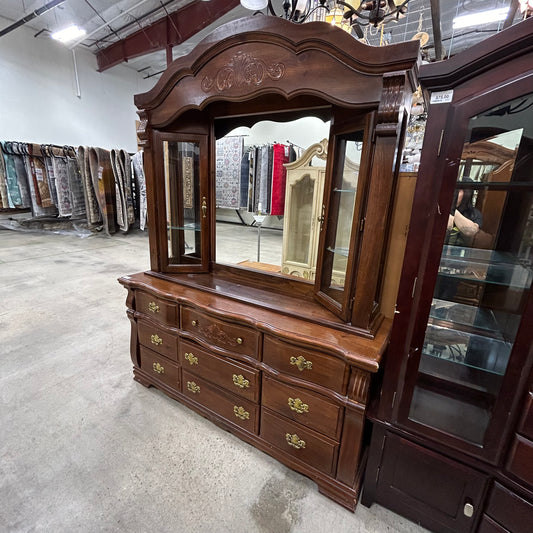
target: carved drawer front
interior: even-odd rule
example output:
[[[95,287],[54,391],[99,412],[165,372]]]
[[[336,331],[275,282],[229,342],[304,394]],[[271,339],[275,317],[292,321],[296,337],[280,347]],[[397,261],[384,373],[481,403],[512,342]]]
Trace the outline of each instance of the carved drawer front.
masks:
[[[531,489],[533,486],[533,442],[519,435],[515,435],[514,441],[507,464],[507,470],[523,481],[529,484]]]
[[[286,417],[296,421],[333,439],[338,439],[340,428],[339,420],[342,412],[340,407],[322,396],[297,387],[293,387],[264,376],[263,381],[262,404],[272,410]]]
[[[190,308],[181,307],[181,328],[185,331],[189,332],[213,345],[236,353],[258,358],[258,353],[260,333],[246,326],[227,322],[210,317]]]
[[[344,393],[344,388],[346,369],[346,364],[340,359],[307,349],[302,349],[271,337],[265,336],[263,354],[263,361],[268,365],[285,373],[301,379],[319,384],[339,393]]]
[[[154,320],[167,324],[175,326],[178,326],[177,315],[177,305],[172,304],[163,300],[159,299],[148,293],[137,290],[135,293],[135,305],[136,311],[143,313],[149,316]]]
[[[159,354],[142,346],[141,345],[140,350],[141,368],[152,377],[164,383],[175,390],[179,390],[179,366],[163,357]]]
[[[177,361],[177,350],[178,352],[177,343],[178,337],[158,327],[147,321],[138,320],[138,335],[139,343],[154,351],[159,353],[170,359]]]
[[[313,467],[329,475],[334,475],[338,448],[337,443],[318,433],[298,423],[276,415],[263,407],[261,414],[261,430],[260,435],[263,439],[277,448]]]
[[[212,382],[219,386],[224,388],[233,393],[255,402],[259,401],[259,371],[219,356],[212,354],[193,343],[180,339],[179,344],[179,360],[183,368]]]
[[[522,417],[518,431],[525,436],[532,440],[533,440],[533,392],[530,391],[528,395],[526,405],[524,411],[523,417]]]
[[[182,376],[182,391],[184,395],[221,416],[225,419],[250,432],[257,434],[259,423],[259,406],[241,397],[227,393],[203,379],[183,369]]]
[[[533,504],[520,497],[499,484],[495,483],[490,495],[488,504],[486,508],[485,513],[503,527],[500,531],[509,531],[513,533],[530,533],[532,529],[533,519]],[[479,531],[485,531],[481,527]],[[487,531],[492,531],[488,528]]]

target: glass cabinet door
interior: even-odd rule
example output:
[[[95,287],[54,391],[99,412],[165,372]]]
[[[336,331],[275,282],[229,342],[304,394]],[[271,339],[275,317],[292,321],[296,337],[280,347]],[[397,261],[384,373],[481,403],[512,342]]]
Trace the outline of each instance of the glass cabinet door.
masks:
[[[411,354],[419,352],[418,367],[410,386],[409,393],[401,408],[408,423],[423,426],[431,431],[441,432],[481,449],[498,436],[498,416],[507,416],[509,406],[502,405],[513,396],[502,394],[506,373],[516,370],[531,347],[524,340],[528,334],[523,318],[533,279],[533,93],[495,107],[470,118],[457,174],[453,199],[448,208],[448,222],[422,345],[411,349]]]
[[[165,238],[167,261],[166,265],[168,271],[178,271],[183,264],[189,272],[191,268],[206,270],[208,255],[207,251],[208,241],[206,237],[208,233],[208,212],[207,189],[204,184],[206,180],[205,175],[205,162],[207,158],[206,141],[203,136],[191,136],[185,137],[174,136],[161,140],[162,152],[164,187]]]
[[[318,277],[318,296],[325,305],[335,312],[344,320],[348,320],[350,313],[350,301],[352,289],[354,257],[358,232],[358,225],[361,196],[359,192],[359,170],[363,146],[364,129],[347,134],[335,136],[335,143],[333,165],[331,173],[331,185],[327,187],[329,194],[329,206],[325,218],[322,222],[325,233],[321,246],[323,254]]]

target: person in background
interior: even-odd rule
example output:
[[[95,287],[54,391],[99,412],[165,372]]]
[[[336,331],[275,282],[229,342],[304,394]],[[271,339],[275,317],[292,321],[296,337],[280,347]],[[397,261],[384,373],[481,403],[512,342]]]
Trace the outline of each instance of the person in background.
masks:
[[[446,240],[446,244],[461,246],[470,246],[476,235],[481,229],[483,216],[480,211],[473,206],[473,190],[458,188],[456,194],[448,221]],[[464,177],[460,182],[474,182],[470,177]]]

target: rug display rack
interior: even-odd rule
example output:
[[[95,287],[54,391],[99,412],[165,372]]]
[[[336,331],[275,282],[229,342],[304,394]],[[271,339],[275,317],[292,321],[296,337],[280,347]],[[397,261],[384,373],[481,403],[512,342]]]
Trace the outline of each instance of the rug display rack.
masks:
[[[9,141],[1,141],[0,146],[0,208],[1,212],[29,213],[32,220],[49,221],[68,221],[85,222],[88,229],[96,231],[102,230],[109,234],[120,231],[125,233],[137,226],[144,231],[146,224],[146,192],[142,152],[131,155],[126,150],[83,146],[77,147]]]

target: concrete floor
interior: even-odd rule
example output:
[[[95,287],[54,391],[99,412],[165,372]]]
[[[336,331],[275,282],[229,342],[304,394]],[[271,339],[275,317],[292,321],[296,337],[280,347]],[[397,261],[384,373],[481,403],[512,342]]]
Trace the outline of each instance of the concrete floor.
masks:
[[[120,276],[149,268],[147,235],[139,232],[111,237],[96,235],[85,238],[49,233],[29,233],[0,230],[0,526],[1,532],[60,532],[287,533],[423,532],[421,528],[376,505],[369,509],[359,505],[354,515],[318,493],[316,485],[154,389],[147,389],[133,381],[129,349],[130,325],[125,313],[126,292],[115,280]]]

